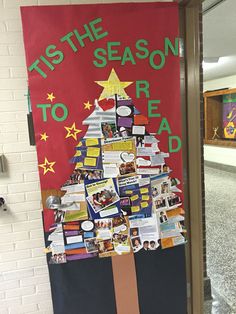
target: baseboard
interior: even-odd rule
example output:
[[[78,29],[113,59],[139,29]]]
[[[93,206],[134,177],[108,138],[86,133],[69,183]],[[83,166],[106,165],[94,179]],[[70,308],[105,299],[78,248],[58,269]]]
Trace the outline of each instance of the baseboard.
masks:
[[[236,173],[236,166],[228,165],[223,164],[215,162],[205,160],[204,163],[205,166],[213,168],[220,170],[221,170],[232,173]]]

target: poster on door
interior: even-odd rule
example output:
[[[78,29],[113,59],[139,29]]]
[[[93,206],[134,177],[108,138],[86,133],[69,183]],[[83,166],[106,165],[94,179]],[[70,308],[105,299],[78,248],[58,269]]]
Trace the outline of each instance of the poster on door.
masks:
[[[178,21],[178,5],[173,3],[128,3],[126,4],[106,4],[21,7],[25,50],[31,100],[43,204],[44,229],[47,236],[45,251],[50,257],[50,263],[57,264],[81,259],[113,256],[165,249],[186,243],[186,232],[184,224],[183,187],[182,142],[180,92],[180,67]]]

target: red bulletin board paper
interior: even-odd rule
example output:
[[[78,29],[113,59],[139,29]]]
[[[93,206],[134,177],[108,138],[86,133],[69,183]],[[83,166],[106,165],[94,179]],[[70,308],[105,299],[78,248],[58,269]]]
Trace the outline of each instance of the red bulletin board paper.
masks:
[[[125,88],[125,92],[132,98],[137,109],[149,119],[148,131],[156,134],[162,122],[164,130],[157,137],[160,142],[159,146],[163,152],[168,152],[168,142],[169,136],[181,137],[180,80],[179,56],[174,55],[170,48],[165,51],[165,37],[174,45],[178,35],[178,5],[174,3],[132,3],[120,4],[69,5],[61,6],[43,6],[21,7],[26,61],[28,69],[39,59],[38,67],[47,75],[46,79],[36,70],[28,71],[30,93],[33,115],[41,186],[41,190],[54,189],[58,190],[70,175],[74,167],[69,161],[74,155],[79,138],[84,136],[87,129],[82,123],[91,113],[94,108],[94,100],[99,98],[104,88],[95,82],[107,81],[112,69],[114,69],[121,82],[134,82]],[[182,155],[181,150],[171,153],[167,163],[173,171],[171,176],[179,178],[182,183]],[[97,39],[88,37],[84,39],[85,46],[81,47],[74,30],[83,35],[90,22],[99,19],[94,25],[99,35],[106,33],[103,38]],[[56,104],[62,104],[68,109],[68,115],[64,121],[56,121],[52,116],[51,111]],[[94,61],[103,62],[93,55],[98,48],[105,49],[106,65],[98,67],[94,65]],[[147,81],[149,85],[149,95],[142,92],[137,96],[136,81]],[[120,60],[108,60],[108,45],[113,42],[112,49],[118,51],[113,53],[110,59],[121,59],[126,52],[125,63]],[[160,100],[159,104],[154,103],[152,113],[160,116],[150,116],[148,112],[148,100]],[[78,51],[73,51],[72,47],[67,42],[59,40],[68,33]],[[54,111],[60,119],[64,113],[60,105]],[[146,42],[139,45],[149,50],[136,49],[137,43],[141,38]],[[38,105],[48,105],[45,111],[47,121],[43,121],[43,110]],[[150,65],[150,58],[152,54],[154,67]],[[61,62],[61,56],[54,51],[59,51],[64,56]],[[169,130],[164,122],[163,118],[168,121]],[[89,108],[84,105],[88,102],[93,106]],[[130,55],[131,50],[133,60],[127,60]],[[164,66],[157,69],[163,60]],[[73,129],[78,130],[77,134],[73,133]]]

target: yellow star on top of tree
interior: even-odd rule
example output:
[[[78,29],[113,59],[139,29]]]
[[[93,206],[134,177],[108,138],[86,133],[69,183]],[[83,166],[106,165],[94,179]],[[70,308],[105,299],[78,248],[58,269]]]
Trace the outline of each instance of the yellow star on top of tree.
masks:
[[[83,131],[79,129],[76,129],[75,122],[74,122],[71,127],[63,127],[67,130],[67,134],[65,138],[73,137],[76,141],[77,139],[77,134]]]
[[[39,135],[41,136],[40,140],[42,140],[46,142],[48,137],[49,137],[46,133],[46,132],[43,133]]]
[[[124,82],[120,81],[114,69],[112,69],[110,73],[109,77],[107,81],[95,81],[95,83],[96,83],[104,88],[99,98],[99,100],[101,100],[109,97],[112,95],[117,94],[127,99],[128,97],[124,89],[133,83],[134,82]]]
[[[47,93],[47,97],[48,95],[47,100],[50,100],[52,103],[53,99],[55,99],[56,98],[53,93]]]
[[[93,105],[89,103],[89,101],[86,103],[84,103],[84,109],[86,109],[90,110],[90,109],[92,106]]]
[[[57,162],[53,161],[55,162],[49,162],[47,158],[45,156],[44,162],[43,164],[39,164],[38,166],[44,169],[43,175],[44,175],[48,172],[52,172],[55,173],[54,169],[53,168],[54,164]]]

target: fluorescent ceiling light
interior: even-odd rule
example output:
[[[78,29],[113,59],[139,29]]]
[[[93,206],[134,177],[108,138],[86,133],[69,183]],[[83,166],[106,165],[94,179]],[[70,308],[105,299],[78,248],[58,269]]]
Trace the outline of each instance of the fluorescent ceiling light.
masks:
[[[221,57],[204,57],[203,59],[204,63],[218,63],[220,58]]]
[[[203,61],[202,65],[203,69],[204,70],[208,70],[213,68],[217,66],[216,65],[219,63],[207,63]]]
[[[205,57],[203,63],[202,62],[203,70],[205,70],[203,71],[212,69],[217,68],[221,68],[222,66],[226,66],[229,62],[231,57],[229,56],[225,57],[220,57],[218,58],[218,62],[205,62]]]

